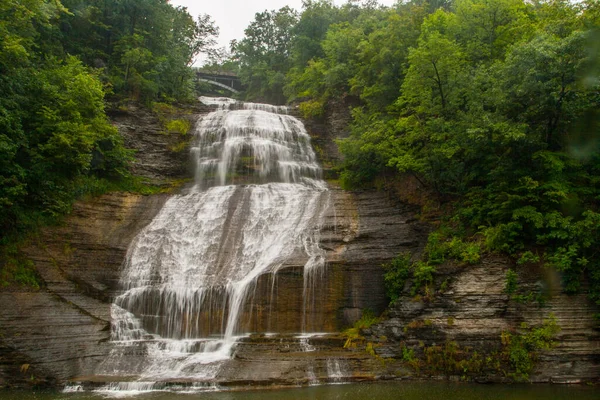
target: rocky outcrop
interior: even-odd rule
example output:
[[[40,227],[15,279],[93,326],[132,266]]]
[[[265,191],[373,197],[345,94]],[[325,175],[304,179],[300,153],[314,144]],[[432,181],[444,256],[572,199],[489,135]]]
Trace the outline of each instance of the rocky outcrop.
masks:
[[[335,140],[347,138],[349,135],[349,125],[352,119],[350,104],[343,99],[336,99],[328,102],[324,116],[319,119],[305,121],[305,125],[312,138],[312,143],[322,164],[326,170],[330,167],[338,164],[342,157]]]
[[[76,204],[71,214],[61,226],[45,228],[22,250],[35,264],[36,270],[43,282],[41,290],[32,290],[15,288],[0,291],[0,385],[13,385],[21,383],[51,384],[63,381],[84,371],[89,371],[109,353],[107,342],[110,336],[110,298],[117,286],[120,266],[133,236],[155,216],[166,199],[166,195],[144,196],[120,193],[103,196],[94,200]]]
[[[89,202],[78,203],[63,226],[43,230],[38,239],[22,250],[33,260],[45,286],[39,291],[0,291],[0,323],[3,329],[0,377],[5,385],[18,383],[13,377],[35,375],[39,383],[62,382],[73,377],[93,374],[95,367],[110,353],[110,299],[118,285],[119,269],[132,237],[153,218],[166,199],[166,195],[144,196],[125,194],[110,194]],[[380,313],[386,306],[380,265],[400,251],[419,251],[427,230],[414,218],[414,209],[395,203],[384,194],[371,192],[351,193],[333,188],[330,206],[322,228],[322,246],[327,252],[327,268],[314,284],[313,315],[306,329],[333,332],[339,331],[360,317],[365,307]],[[267,276],[259,281],[247,322],[249,329],[266,332],[273,323],[284,332],[298,332],[302,329],[300,317],[304,306],[302,292],[304,282],[300,266],[287,265],[277,276],[277,300],[272,303],[271,286]],[[257,350],[247,343],[238,349],[235,364],[244,365],[255,372],[256,381],[269,380],[268,375],[257,375],[250,359],[256,359]],[[292,371],[303,371],[303,366],[284,356],[281,362],[288,363]],[[326,371],[326,356],[315,372]],[[337,340],[334,352],[345,353]],[[27,373],[21,375],[20,368],[27,363]],[[235,374],[229,373],[223,379],[232,381]],[[368,358],[364,353],[358,353],[359,359]],[[273,349],[270,357],[276,357],[277,351]],[[286,376],[284,368],[279,373]]]
[[[187,120],[193,125],[196,121],[198,116],[209,111],[206,107],[199,104],[169,108],[168,115],[160,115],[136,104],[131,104],[126,107],[114,108],[108,111],[111,120],[118,129],[124,140],[125,147],[135,150],[134,159],[131,169],[133,174],[147,179],[149,183],[160,185],[168,185],[173,179],[183,179],[190,176],[187,154],[187,144],[192,135],[191,131],[185,134],[174,132],[168,132],[165,126],[165,122],[176,119]]]
[[[332,180],[329,206],[320,231],[321,247],[325,250],[327,262],[322,274],[315,274],[308,303],[303,295],[305,287],[301,258],[289,263],[274,276],[266,275],[258,280],[252,301],[246,309],[242,324],[250,332],[269,332],[276,325],[279,335],[255,334],[241,340],[231,361],[226,364],[218,378],[218,384],[242,387],[250,385],[291,385],[354,380],[388,379],[415,375],[415,370],[406,365],[402,349],[407,346],[417,349],[453,341],[463,349],[498,349],[502,331],[517,331],[522,321],[534,326],[553,312],[561,329],[557,347],[540,353],[537,366],[531,375],[533,381],[569,382],[594,380],[600,375],[600,335],[592,315],[597,311],[584,295],[566,296],[551,277],[542,281],[549,293],[545,306],[515,303],[503,291],[506,271],[511,260],[489,256],[480,265],[466,266],[447,265],[437,271],[438,288],[445,282],[445,289],[418,301],[407,295],[387,312],[387,318],[363,332],[358,346],[348,342],[338,333],[358,320],[366,308],[379,315],[387,309],[381,266],[401,252],[410,252],[416,256],[422,251],[429,228],[417,218],[417,210],[383,191],[343,192]],[[110,300],[118,290],[119,271],[131,240],[159,211],[169,195],[143,196],[119,193],[76,204],[71,215],[59,226],[45,229],[22,250],[34,263],[43,285],[39,291],[22,288],[0,289],[0,387],[31,384],[61,385],[70,380],[86,381],[91,386],[104,383],[102,377],[91,377],[113,348],[110,342]],[[185,157],[171,151],[183,138],[163,134],[155,116],[144,110],[114,112],[112,116],[129,146],[137,148],[135,171],[158,185],[188,175]],[[340,106],[339,117],[309,132],[331,161],[340,158],[333,150],[333,138],[346,136],[347,107]],[[540,285],[541,272],[520,276],[520,287],[526,290]],[[300,330],[328,332],[317,336],[297,336]],[[479,378],[490,380],[501,378],[486,370]]]
[[[248,305],[242,325],[249,332],[264,332],[297,333],[302,331],[317,332],[338,332],[350,326],[361,317],[363,310],[368,309],[378,314],[382,313],[388,304],[384,290],[382,265],[401,252],[420,253],[429,229],[415,218],[415,208],[395,202],[382,192],[348,192],[331,186],[329,207],[325,215],[320,235],[322,248],[326,251],[326,267],[314,275],[307,294],[303,272],[304,258],[294,259],[289,262],[274,276],[269,274],[259,278],[252,301]]]
[[[594,316],[598,310],[583,293],[569,296],[563,293],[556,277],[545,276],[548,271],[522,273],[519,277],[519,289],[525,293],[543,287],[545,301],[520,303],[504,292],[507,270],[513,266],[511,260],[497,256],[487,256],[480,264],[469,266],[446,265],[439,270],[436,280],[438,289],[444,281],[445,290],[437,292],[428,299],[404,296],[388,311],[389,318],[365,331],[367,339],[377,344],[376,353],[380,356],[395,361],[404,359],[404,349],[411,349],[417,357],[429,346],[443,346],[451,342],[457,353],[445,357],[460,357],[459,353],[476,352],[485,357],[501,358],[503,348],[501,338],[503,331],[512,335],[526,332],[525,324],[529,327],[543,326],[543,321],[553,315],[561,331],[555,336],[556,346],[550,349],[538,351],[536,366],[528,376],[532,382],[574,383],[599,381],[600,373],[600,330]],[[485,362],[479,371],[462,371],[456,378],[466,375],[480,381],[504,381],[511,372],[509,365],[498,365],[493,368],[485,368]],[[406,373],[420,375],[412,369]],[[438,371],[442,376],[447,373]]]

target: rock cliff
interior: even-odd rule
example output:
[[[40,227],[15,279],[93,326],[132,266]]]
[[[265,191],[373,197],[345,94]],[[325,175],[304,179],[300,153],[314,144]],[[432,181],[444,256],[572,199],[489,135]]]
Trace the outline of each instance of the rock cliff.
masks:
[[[0,385],[40,384],[51,384],[63,382],[71,377],[92,369],[110,351],[106,344],[110,334],[110,297],[118,282],[120,265],[126,253],[128,245],[136,233],[154,217],[166,199],[166,195],[146,196],[119,193],[106,195],[92,201],[76,203],[71,214],[61,226],[46,228],[22,250],[35,264],[36,269],[43,282],[43,287],[39,290],[16,288],[0,291]]]
[[[550,285],[542,273],[520,274],[519,286],[523,288],[546,287],[546,300],[541,304],[536,302],[522,303],[516,301],[504,292],[507,269],[513,266],[511,260],[496,256],[486,256],[480,264],[471,266],[444,265],[436,276],[438,287],[446,280],[445,290],[438,292],[431,298],[418,301],[408,295],[403,296],[389,311],[387,320],[373,326],[365,332],[368,339],[378,344],[376,351],[379,356],[392,360],[403,360],[403,349],[412,349],[417,356],[433,346],[444,348],[450,342],[453,349],[445,361],[451,361],[473,357],[475,351],[484,357],[502,358],[502,332],[515,334],[524,332],[523,323],[529,327],[541,326],[544,320],[554,315],[560,330],[555,337],[556,347],[539,352],[534,368],[528,376],[531,382],[576,383],[597,381],[600,376],[600,332],[594,313],[596,309],[585,294],[567,295],[561,291],[560,285]],[[482,360],[481,364],[469,366],[476,371],[461,371],[460,375],[452,371],[438,371],[439,375],[471,376],[482,382],[500,382],[509,380],[505,374],[511,371],[506,365],[492,368]]]
[[[482,349],[499,345],[501,331],[517,329],[521,322],[538,323],[552,311],[561,329],[558,347],[541,353],[531,380],[563,382],[595,380],[600,376],[600,335],[592,315],[597,312],[584,295],[566,296],[554,285],[545,307],[516,304],[503,293],[505,273],[511,262],[500,258],[488,258],[479,265],[464,267],[450,265],[440,270],[437,280],[447,280],[447,288],[428,301],[417,302],[407,296],[387,312],[387,318],[364,332],[361,346],[344,346],[346,339],[338,333],[359,319],[365,308],[380,314],[387,309],[381,264],[389,261],[400,252],[418,254],[422,251],[429,228],[417,218],[418,209],[403,203],[383,191],[344,192],[332,182],[330,205],[321,229],[321,246],[327,253],[327,265],[314,289],[309,330],[321,330],[331,334],[309,337],[293,336],[301,329],[300,316],[303,309],[301,260],[292,261],[274,277],[266,276],[259,279],[252,304],[247,307],[243,322],[248,330],[267,333],[275,323],[281,334],[277,336],[256,334],[242,340],[235,353],[218,378],[220,385],[239,386],[269,384],[291,384],[387,378],[415,375],[403,362],[402,348],[408,344],[428,346],[454,341],[464,348]],[[159,211],[169,195],[142,196],[124,193],[114,193],[77,204],[61,226],[45,228],[21,250],[33,261],[44,284],[40,290],[17,288],[0,290],[0,386],[22,386],[32,384],[61,385],[70,380],[83,381],[92,386],[102,381],[102,377],[92,377],[98,365],[110,353],[110,300],[118,288],[119,272],[130,241]],[[112,116],[129,146],[138,148],[135,171],[161,185],[186,176],[185,158],[169,149],[184,139],[163,134],[158,120],[144,111],[115,112]],[[339,158],[333,139],[343,136],[347,111],[339,104],[336,112],[323,123],[310,126],[312,138],[330,161]],[[540,276],[520,276],[523,285],[535,285]],[[482,372],[483,379],[494,380],[498,376]],[[275,301],[272,295],[274,286],[278,292]]]

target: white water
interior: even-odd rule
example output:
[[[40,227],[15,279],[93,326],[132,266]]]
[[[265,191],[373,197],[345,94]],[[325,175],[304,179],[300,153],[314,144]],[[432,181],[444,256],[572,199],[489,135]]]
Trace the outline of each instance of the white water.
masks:
[[[205,104],[218,106],[218,110],[207,115],[197,124],[195,144],[191,150],[196,170],[196,181],[189,193],[172,197],[149,225],[135,238],[128,251],[121,278],[123,292],[115,299],[112,309],[112,339],[115,345],[111,355],[99,368],[99,374],[134,377],[134,382],[114,383],[106,387],[106,391],[145,391],[160,388],[160,382],[184,379],[199,382],[211,381],[217,376],[224,361],[230,358],[238,337],[247,333],[240,322],[258,277],[267,273],[274,274],[291,258],[304,260],[305,297],[314,291],[315,279],[324,266],[324,252],[319,246],[319,225],[329,200],[326,184],[320,179],[321,172],[310,144],[310,138],[300,121],[288,115],[285,107],[236,102],[230,99],[200,98]],[[307,340],[302,344],[306,351],[313,351]],[[312,303],[305,298],[305,310]]]
[[[343,379],[348,376],[347,369],[343,361],[333,358],[335,359],[327,359],[327,374],[329,379],[334,383],[343,383]]]

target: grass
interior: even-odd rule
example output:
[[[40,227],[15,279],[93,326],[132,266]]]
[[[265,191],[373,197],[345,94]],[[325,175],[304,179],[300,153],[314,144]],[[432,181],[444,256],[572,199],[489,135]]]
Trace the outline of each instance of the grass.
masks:
[[[17,242],[13,242],[0,246],[0,258],[1,262],[0,271],[0,288],[17,286],[24,287],[28,287],[35,290],[39,290],[42,285],[42,281],[36,272],[34,263],[20,252],[18,248]]]
[[[368,309],[364,309],[362,315],[360,319],[354,323],[352,327],[345,330],[341,333],[347,338],[344,348],[356,347],[355,341],[362,340],[361,331],[368,328],[377,323],[380,322],[381,318],[375,316],[373,312]]]

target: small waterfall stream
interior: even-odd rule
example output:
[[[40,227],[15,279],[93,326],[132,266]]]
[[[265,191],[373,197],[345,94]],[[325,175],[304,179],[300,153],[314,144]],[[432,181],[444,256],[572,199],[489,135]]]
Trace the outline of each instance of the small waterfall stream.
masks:
[[[243,314],[259,276],[269,273],[273,274],[291,259],[302,259],[304,266],[304,312],[302,327],[311,301],[306,298],[324,266],[324,252],[319,246],[319,227],[329,201],[329,195],[307,133],[300,121],[287,114],[287,108],[261,104],[243,103],[228,99],[202,97],[201,102],[218,108],[200,120],[196,127],[195,140],[191,151],[195,167],[195,183],[187,193],[172,197],[149,225],[139,233],[130,246],[121,276],[122,293],[114,301],[112,308],[112,340],[115,345],[111,355],[100,367],[100,375],[129,376],[131,381],[112,385],[107,390],[148,390],[168,381],[208,382],[216,377],[223,362],[231,357],[237,338],[248,333],[241,324]]]

